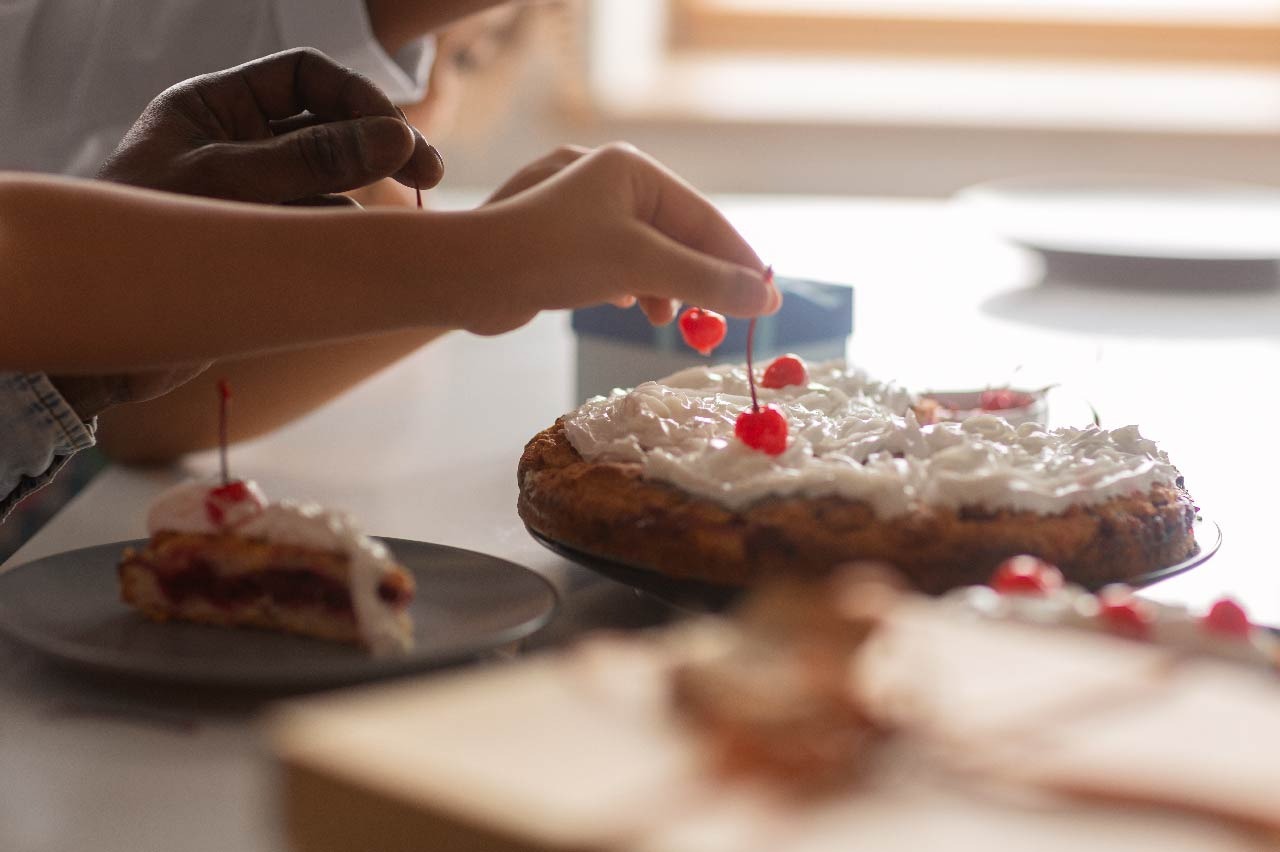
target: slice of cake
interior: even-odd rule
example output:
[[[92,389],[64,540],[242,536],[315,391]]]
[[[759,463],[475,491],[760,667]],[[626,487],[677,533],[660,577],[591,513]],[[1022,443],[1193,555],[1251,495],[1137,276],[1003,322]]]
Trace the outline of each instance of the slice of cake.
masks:
[[[155,621],[181,620],[221,626],[247,626],[277,630],[320,639],[359,644],[378,654],[403,652],[412,646],[412,627],[407,608],[414,594],[414,580],[383,545],[367,537],[349,516],[310,504],[289,501],[269,502],[255,483],[234,480],[223,484],[187,481],[159,496],[148,513],[149,544],[141,550],[127,548],[118,567],[122,599]]]

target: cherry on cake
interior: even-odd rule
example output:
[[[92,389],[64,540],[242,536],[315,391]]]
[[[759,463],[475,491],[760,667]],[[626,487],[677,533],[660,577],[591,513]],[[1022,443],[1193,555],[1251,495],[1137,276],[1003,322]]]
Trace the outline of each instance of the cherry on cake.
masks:
[[[916,587],[931,593],[983,582],[1004,559],[1030,553],[1060,567],[1069,580],[1091,588],[1144,575],[1194,556],[1196,509],[1169,457],[1136,428],[1049,428],[1037,423],[1012,424],[997,414],[979,414],[960,422],[920,423],[917,396],[840,362],[757,366],[762,375],[786,375],[757,387],[759,409],[776,411],[783,423],[782,439],[763,448],[743,439],[738,419],[754,409],[746,368],[734,364],[694,368],[587,402],[532,439],[526,447],[518,471],[520,517],[536,533],[583,552],[676,578],[743,587],[777,575],[819,576],[846,560],[873,559],[896,565]]]
[[[313,504],[288,501],[269,502],[255,483],[232,480],[226,483],[186,482],[162,494],[151,507],[147,520],[150,539],[146,547],[126,550],[118,567],[122,599],[155,621],[180,620],[210,625],[265,628],[314,638],[361,645],[377,654],[400,653],[412,647],[412,627],[407,608],[414,594],[414,580],[382,544],[366,536],[351,517]]]

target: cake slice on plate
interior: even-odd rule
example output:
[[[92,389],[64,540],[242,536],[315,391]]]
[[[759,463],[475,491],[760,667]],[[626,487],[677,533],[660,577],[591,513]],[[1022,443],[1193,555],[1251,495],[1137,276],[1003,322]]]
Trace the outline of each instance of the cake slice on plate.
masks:
[[[271,503],[255,483],[235,480],[220,484],[187,481],[158,497],[148,515],[149,542],[144,549],[127,548],[118,567],[122,599],[155,621],[182,620],[212,625],[259,627],[327,640],[359,644],[378,654],[403,652],[412,646],[412,626],[407,609],[414,594],[414,579],[381,544],[369,538],[349,516],[310,504],[283,501]]]

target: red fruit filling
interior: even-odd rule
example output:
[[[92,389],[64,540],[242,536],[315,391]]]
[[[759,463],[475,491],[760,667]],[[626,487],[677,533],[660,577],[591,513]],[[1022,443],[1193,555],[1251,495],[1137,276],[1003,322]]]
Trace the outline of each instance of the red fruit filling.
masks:
[[[1036,557],[1028,555],[1019,555],[1006,560],[998,566],[990,581],[990,585],[1002,594],[1020,594],[1043,595],[1061,588],[1064,583],[1064,578],[1058,568]]]
[[[760,382],[763,387],[777,389],[792,385],[803,385],[808,383],[807,369],[803,361],[798,355],[788,354],[777,358],[767,367]]]
[[[217,606],[232,608],[264,597],[284,605],[302,607],[310,606],[321,607],[336,613],[353,613],[351,600],[347,584],[313,571],[289,567],[274,568],[230,576],[219,574],[213,565],[197,558],[185,570],[153,572],[162,591],[173,604],[180,604],[191,598],[199,598]]]
[[[723,341],[727,331],[727,323],[724,316],[716,312],[695,307],[687,308],[680,316],[678,323],[682,335],[687,345],[704,355],[708,355]]]
[[[197,558],[181,570],[151,570],[168,601],[176,605],[194,597],[218,606],[228,608],[247,604],[263,598],[291,607],[318,607],[339,614],[354,615],[349,587],[343,582],[321,573],[307,569],[285,566],[228,576],[219,573],[210,562]],[[412,597],[412,590],[392,576],[381,582],[377,588],[378,598],[397,610],[408,604]]]

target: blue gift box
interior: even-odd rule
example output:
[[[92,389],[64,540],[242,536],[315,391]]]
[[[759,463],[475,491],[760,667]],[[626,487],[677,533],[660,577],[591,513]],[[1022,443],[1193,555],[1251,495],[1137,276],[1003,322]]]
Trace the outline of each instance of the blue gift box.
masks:
[[[607,394],[616,387],[632,387],[644,381],[657,379],[692,365],[744,361],[748,321],[730,319],[725,341],[707,358],[685,345],[675,323],[654,328],[638,308],[623,310],[608,305],[573,311],[572,324],[577,340],[578,399]],[[761,318],[756,324],[754,357],[760,364],[789,351],[811,361],[843,358],[853,329],[854,297],[853,286],[778,276],[777,283],[784,295],[783,307],[775,316]]]

